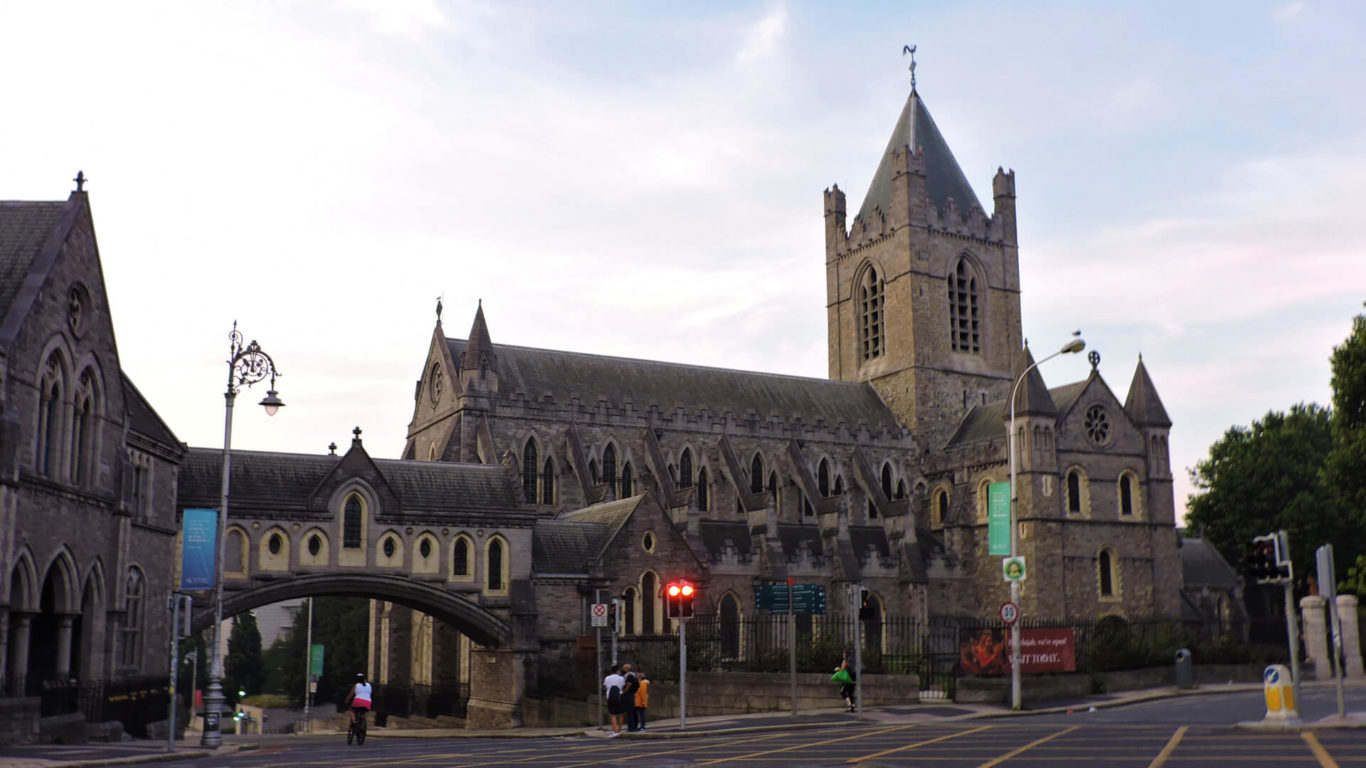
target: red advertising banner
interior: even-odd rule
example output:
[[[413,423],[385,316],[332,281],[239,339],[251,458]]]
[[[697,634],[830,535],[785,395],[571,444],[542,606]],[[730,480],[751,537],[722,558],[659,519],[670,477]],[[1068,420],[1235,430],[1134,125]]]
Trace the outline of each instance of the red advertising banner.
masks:
[[[1021,630],[1021,672],[1028,674],[1048,672],[1075,671],[1075,640],[1073,627],[1058,628],[1026,628]],[[960,646],[960,667],[964,674],[984,676],[1005,675],[1010,674],[1010,632],[1005,629],[984,628],[977,632],[963,636]]]
[[[1023,629],[1021,633],[1021,671],[1026,674],[1045,672],[1075,672],[1075,647],[1074,630],[1070,627],[1062,628],[1043,628]]]

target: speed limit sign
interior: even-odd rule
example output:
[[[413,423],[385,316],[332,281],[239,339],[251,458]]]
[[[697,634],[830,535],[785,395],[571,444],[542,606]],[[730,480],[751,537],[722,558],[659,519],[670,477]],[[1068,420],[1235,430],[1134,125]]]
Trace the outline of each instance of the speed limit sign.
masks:
[[[1000,606],[999,613],[1001,620],[1008,625],[1012,624],[1019,618],[1019,608],[1015,603],[1007,601]]]

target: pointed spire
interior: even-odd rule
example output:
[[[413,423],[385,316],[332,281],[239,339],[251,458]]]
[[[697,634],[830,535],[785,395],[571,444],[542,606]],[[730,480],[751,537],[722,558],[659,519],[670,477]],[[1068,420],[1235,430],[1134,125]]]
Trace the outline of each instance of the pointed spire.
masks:
[[[1143,362],[1141,353],[1125,403],[1125,410],[1138,426],[1171,428],[1172,423],[1163,405]]]
[[[965,212],[981,205],[958,163],[917,92],[913,88],[899,117],[858,214],[866,223],[877,208],[886,214],[891,209],[894,153],[908,146],[913,153],[923,148],[926,190],[932,204],[942,209],[950,197],[954,200],[959,211]]]
[[[489,367],[494,366],[496,359],[493,346],[482,309],[482,300],[480,300],[464,352],[461,366],[461,370],[477,370],[481,364],[481,359],[485,361]]]
[[[1057,409],[1037,367],[1034,367],[1035,361],[1026,342],[1013,370],[1012,382],[1017,381],[1022,371],[1029,370],[1024,382],[1020,383],[1019,388],[1015,396],[1015,412],[1017,416],[1028,414],[1057,416]]]

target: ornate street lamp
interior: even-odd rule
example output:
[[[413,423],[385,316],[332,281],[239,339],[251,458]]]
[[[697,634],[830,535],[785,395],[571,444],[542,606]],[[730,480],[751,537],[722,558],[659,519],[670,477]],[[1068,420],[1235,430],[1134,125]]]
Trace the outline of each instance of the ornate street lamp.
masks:
[[[1081,337],[1081,331],[1075,331],[1071,339],[1058,351],[1034,363],[1019,374],[1012,389],[1010,400],[1009,443],[1010,489],[1009,541],[1011,559],[1018,555],[1017,494],[1016,486],[1017,464],[1015,417],[1015,404],[1018,388],[1030,372],[1044,362],[1063,354],[1081,352],[1085,347],[1085,342]],[[1021,625],[1022,611],[1018,611],[1016,619],[1011,625],[1011,705],[1014,710],[1022,709],[1020,648],[1021,644]],[[1018,608],[1020,601],[1018,579],[1011,579],[1010,584],[1010,601]]]
[[[214,614],[211,663],[204,699],[205,717],[201,746],[216,748],[222,743],[220,721],[225,700],[222,689],[223,661],[220,638],[223,601],[223,570],[225,527],[228,510],[232,420],[236,395],[243,384],[248,387],[269,377],[270,385],[266,396],[260,403],[271,417],[284,405],[275,389],[275,378],[280,375],[270,356],[263,351],[255,340],[243,347],[243,336],[238,332],[235,320],[230,340],[229,372],[225,397],[226,409],[221,486],[221,503],[217,520],[217,555],[215,559]]]

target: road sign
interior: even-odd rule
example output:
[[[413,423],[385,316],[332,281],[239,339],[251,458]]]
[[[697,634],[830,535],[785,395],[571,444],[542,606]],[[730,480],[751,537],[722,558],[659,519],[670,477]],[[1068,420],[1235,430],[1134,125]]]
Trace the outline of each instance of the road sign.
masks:
[[[1017,581],[1023,581],[1026,577],[1025,559],[1022,556],[1006,557],[1002,561],[1003,577],[1006,582]]]
[[[787,614],[789,610],[789,597],[796,614],[826,615],[826,592],[824,586],[813,584],[795,584],[789,589],[787,584],[771,583],[755,587],[755,601],[758,608],[774,614]]]
[[[608,623],[607,619],[608,615],[608,604],[602,603],[594,603],[591,607],[591,626],[596,627],[606,627]]]
[[[1006,482],[988,484],[988,520],[989,556],[1010,555],[1010,484]]]
[[[1019,607],[1013,602],[1007,601],[1000,606],[999,613],[1001,619],[1008,625],[1013,624],[1019,617]]]

